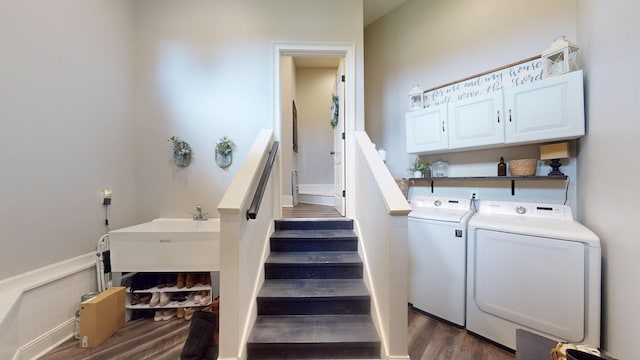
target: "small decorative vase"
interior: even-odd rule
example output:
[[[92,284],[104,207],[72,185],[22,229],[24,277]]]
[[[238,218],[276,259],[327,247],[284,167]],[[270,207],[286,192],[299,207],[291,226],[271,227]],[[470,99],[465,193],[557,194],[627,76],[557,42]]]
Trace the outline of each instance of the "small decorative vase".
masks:
[[[174,152],[174,154],[173,159],[175,164],[180,167],[185,167],[189,165],[190,163],[190,153],[182,154],[181,154]]]
[[[216,152],[215,157],[217,165],[221,168],[226,168],[230,166],[232,161],[232,153],[230,153],[226,155],[221,154]]]
[[[414,171],[413,173],[413,177],[416,178],[422,178],[423,176],[423,175],[422,171]]]

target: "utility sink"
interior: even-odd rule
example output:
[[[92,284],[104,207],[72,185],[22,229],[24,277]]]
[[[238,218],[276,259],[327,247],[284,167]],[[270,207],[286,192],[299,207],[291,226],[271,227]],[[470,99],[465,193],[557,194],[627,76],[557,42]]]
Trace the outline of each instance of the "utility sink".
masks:
[[[170,272],[219,271],[220,222],[218,218],[199,221],[195,221],[190,218],[159,218],[145,223],[110,231],[109,236],[112,272]]]

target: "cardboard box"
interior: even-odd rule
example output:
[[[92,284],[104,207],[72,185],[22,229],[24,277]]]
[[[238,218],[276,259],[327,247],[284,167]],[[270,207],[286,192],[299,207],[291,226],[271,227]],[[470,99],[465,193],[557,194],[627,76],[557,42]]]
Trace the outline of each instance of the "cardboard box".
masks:
[[[80,304],[80,320],[79,335],[80,337],[79,346],[83,348],[93,348],[99,345],[114,334],[125,325],[125,287],[112,287],[93,298]]]

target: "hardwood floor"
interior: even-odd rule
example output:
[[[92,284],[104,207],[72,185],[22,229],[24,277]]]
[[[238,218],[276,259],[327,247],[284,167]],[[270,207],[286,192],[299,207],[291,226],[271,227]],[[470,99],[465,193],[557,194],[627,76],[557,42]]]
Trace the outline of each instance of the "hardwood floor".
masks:
[[[113,336],[94,349],[78,348],[78,341],[72,338],[45,355],[39,360],[121,360],[127,360],[131,359],[142,360],[150,359],[157,360],[178,360],[189,331],[190,322],[176,318],[172,320],[155,322],[149,318],[133,320],[129,322]]]
[[[332,206],[327,206],[311,204],[300,203],[294,207],[282,207],[282,218],[329,218],[342,217]]]
[[[190,322],[175,318],[173,320],[156,322],[151,319],[140,319],[128,322],[125,327],[98,347],[93,349],[87,349],[79,348],[76,340],[72,339],[65,342],[44,356],[39,360],[127,360],[131,359],[142,360],[178,360],[189,331]],[[469,333],[465,330],[455,327],[424,314],[408,306],[408,336],[409,340],[408,349],[410,360],[515,360],[514,354]]]
[[[515,360],[514,354],[476,336],[469,333],[464,329],[456,327],[427,315],[409,306],[408,313],[408,335],[409,339],[408,350],[411,360],[503,360]]]
[[[123,329],[94,349],[79,348],[76,340],[70,339],[39,359],[42,360],[127,360],[131,359],[142,360],[178,360],[184,343],[188,335],[190,322],[175,318],[173,320],[156,322],[151,319],[140,319],[128,322]],[[411,360],[515,360],[514,354],[461,329],[426,315],[408,305],[408,351]],[[300,204],[293,208],[283,208],[283,218],[321,218],[340,217],[333,207],[307,204]]]

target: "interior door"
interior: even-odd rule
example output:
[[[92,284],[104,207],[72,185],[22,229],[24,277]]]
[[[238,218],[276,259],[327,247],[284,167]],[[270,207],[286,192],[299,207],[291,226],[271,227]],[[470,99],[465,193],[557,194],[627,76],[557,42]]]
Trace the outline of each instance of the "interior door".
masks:
[[[336,76],[335,89],[334,94],[337,98],[338,112],[338,121],[334,129],[334,134],[333,149],[332,153],[334,157],[334,188],[335,208],[341,216],[345,216],[345,173],[344,169],[345,159],[345,141],[344,137],[345,131],[345,83],[344,58],[341,58]]]

